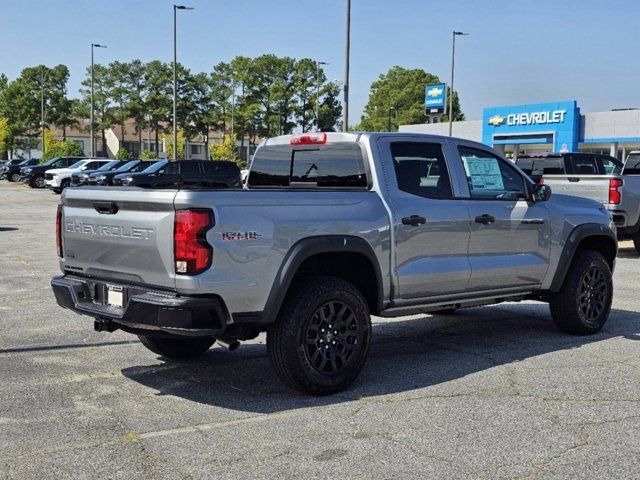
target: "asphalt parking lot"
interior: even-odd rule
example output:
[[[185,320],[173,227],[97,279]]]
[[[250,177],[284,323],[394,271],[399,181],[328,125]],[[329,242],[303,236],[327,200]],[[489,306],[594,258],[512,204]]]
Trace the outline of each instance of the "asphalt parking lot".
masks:
[[[320,399],[286,391],[269,366],[263,336],[230,353],[217,346],[196,362],[167,363],[147,350],[133,336],[122,333],[94,333],[91,320],[57,307],[48,283],[57,272],[53,223],[58,195],[2,181],[0,189],[0,478],[357,478],[640,478],[640,258],[628,242],[622,243],[614,280],[616,290],[611,318],[601,333],[590,337],[570,337],[555,330],[546,305],[531,302],[470,309],[448,317],[422,316],[392,320],[374,319],[374,343],[366,367],[356,383],[341,394]]]

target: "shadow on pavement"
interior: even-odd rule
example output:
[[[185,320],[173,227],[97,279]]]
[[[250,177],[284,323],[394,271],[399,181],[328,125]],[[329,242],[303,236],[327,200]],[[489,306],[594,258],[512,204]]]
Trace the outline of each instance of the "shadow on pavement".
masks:
[[[601,332],[592,336],[571,336],[558,331],[551,320],[547,305],[541,304],[508,305],[462,310],[450,317],[424,316],[414,320],[386,321],[374,324],[373,344],[366,364],[358,379],[345,391],[329,397],[310,397],[287,390],[275,375],[268,360],[265,345],[258,344],[244,345],[237,351],[232,353],[217,347],[196,361],[184,362],[180,368],[158,370],[158,364],[131,367],[121,370],[126,377],[158,391],[158,395],[174,395],[196,402],[239,411],[267,413],[331,404],[367,397],[410,391],[440,384],[501,365],[508,364],[548,353],[571,349],[617,337],[640,340],[640,323],[636,312],[612,310],[609,320]]]

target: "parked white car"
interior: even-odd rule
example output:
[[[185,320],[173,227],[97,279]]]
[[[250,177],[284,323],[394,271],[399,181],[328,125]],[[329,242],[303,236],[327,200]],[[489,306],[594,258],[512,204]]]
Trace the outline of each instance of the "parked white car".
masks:
[[[96,170],[111,160],[103,158],[101,159],[84,159],[77,162],[66,168],[52,169],[45,172],[45,186],[57,193],[61,193],[70,183],[72,174],[78,172],[88,170]]]

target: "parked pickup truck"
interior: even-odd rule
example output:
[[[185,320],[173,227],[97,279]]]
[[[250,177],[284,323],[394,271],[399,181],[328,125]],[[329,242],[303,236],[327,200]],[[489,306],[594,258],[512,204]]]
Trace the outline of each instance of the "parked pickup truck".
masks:
[[[327,394],[341,390],[354,380],[364,365],[372,337],[371,315],[393,317],[426,312],[450,312],[459,308],[530,299],[549,303],[553,320],[563,332],[588,335],[600,330],[609,316],[613,292],[612,275],[618,246],[610,212],[595,201],[562,195],[551,196],[550,186],[536,184],[512,163],[482,144],[453,138],[415,134],[345,133],[316,133],[265,139],[257,149],[245,189],[146,189],[130,187],[66,189],[57,212],[57,246],[62,275],[51,280],[58,305],[94,318],[94,328],[99,331],[123,330],[138,335],[145,347],[166,358],[189,358],[207,351],[216,340],[232,349],[266,330],[268,352],[276,373],[290,387],[313,394]]]
[[[551,186],[554,192],[593,199],[604,205],[612,214],[620,238],[628,237],[633,238],[636,250],[640,253],[640,177],[638,169],[628,168],[615,158],[605,155],[582,153],[553,153],[549,154],[525,155],[517,157],[516,164],[536,182],[542,182]],[[631,161],[630,166],[636,163]]]

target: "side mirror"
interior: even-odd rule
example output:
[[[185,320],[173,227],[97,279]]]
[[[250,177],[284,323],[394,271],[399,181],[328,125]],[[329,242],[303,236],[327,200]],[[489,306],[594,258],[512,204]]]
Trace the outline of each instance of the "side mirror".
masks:
[[[539,201],[545,201],[549,200],[552,194],[551,187],[545,184],[535,184],[532,189],[532,194],[534,201],[538,202]]]

